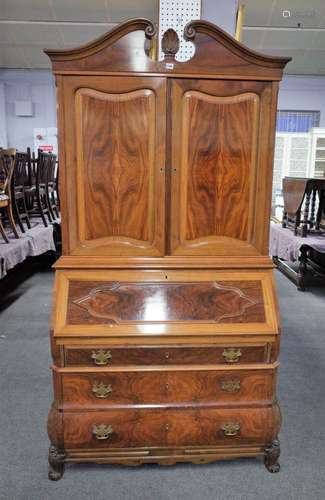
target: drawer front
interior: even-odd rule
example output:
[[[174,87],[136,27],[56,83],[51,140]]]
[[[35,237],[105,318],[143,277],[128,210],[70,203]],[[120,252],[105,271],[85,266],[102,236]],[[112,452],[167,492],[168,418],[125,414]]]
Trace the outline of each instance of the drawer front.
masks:
[[[240,402],[265,404],[272,402],[275,370],[241,370],[214,370],[177,371],[154,371],[83,373],[66,373],[62,374],[63,402],[66,408],[81,408],[85,406],[106,407],[111,405],[160,404],[176,404],[181,403],[227,405]]]
[[[276,408],[268,408],[222,409],[197,409],[163,410],[159,409],[151,410],[144,409],[138,410],[117,410],[97,411],[81,413],[67,411],[64,415],[64,434],[65,448],[69,449],[82,448],[122,448],[168,446],[194,446],[256,444],[270,443],[278,429],[278,418]]]
[[[258,345],[229,345],[198,347],[173,347],[169,346],[159,347],[118,347],[96,346],[88,348],[72,347],[65,347],[65,366],[96,366],[100,367],[107,366],[140,365],[161,365],[184,364],[222,364],[229,365],[251,363],[258,363],[269,362],[271,345],[266,343]]]

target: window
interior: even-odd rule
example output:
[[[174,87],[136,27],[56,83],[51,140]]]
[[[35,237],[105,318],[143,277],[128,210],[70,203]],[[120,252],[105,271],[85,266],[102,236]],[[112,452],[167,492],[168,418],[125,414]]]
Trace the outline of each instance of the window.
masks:
[[[292,110],[277,110],[277,123],[276,128],[277,132],[307,132],[313,127],[319,127],[320,119],[320,111],[314,111]]]

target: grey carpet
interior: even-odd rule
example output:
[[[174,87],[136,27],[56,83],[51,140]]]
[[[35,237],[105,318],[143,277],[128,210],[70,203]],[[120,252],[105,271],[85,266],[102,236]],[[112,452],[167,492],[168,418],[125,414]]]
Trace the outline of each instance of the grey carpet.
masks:
[[[48,500],[53,499],[104,500],[159,500],[240,499],[323,500],[325,496],[325,327],[325,290],[298,292],[293,284],[277,272],[277,278],[283,327],[282,344],[278,388],[283,417],[283,425],[281,435],[281,472],[273,475],[267,472],[259,459],[247,459],[203,465],[181,464],[171,467],[147,465],[136,468],[117,466],[72,465],[67,467],[63,479],[56,483],[47,480],[47,459],[48,441],[46,433],[46,418],[51,399],[51,388],[48,326],[53,276],[51,272],[37,272],[8,295],[0,323],[0,403],[0,500]]]

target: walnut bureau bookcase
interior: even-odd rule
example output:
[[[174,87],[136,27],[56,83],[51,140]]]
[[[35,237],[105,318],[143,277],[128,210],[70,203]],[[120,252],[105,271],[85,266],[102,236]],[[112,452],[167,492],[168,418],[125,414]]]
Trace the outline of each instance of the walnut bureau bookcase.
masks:
[[[156,61],[149,56],[156,27],[147,19],[135,19],[125,22],[92,43],[70,50],[46,50],[52,62],[57,87],[63,246],[63,256],[57,261],[51,334],[53,363],[54,401],[48,419],[50,479],[60,479],[66,462],[118,463],[130,465],[152,462],[167,464],[187,461],[198,463],[241,457],[263,457],[269,472],[278,471],[279,443],[277,439],[281,419],[275,391],[279,340],[279,323],[272,264],[268,254],[268,241],[274,141],[278,83],[288,59],[262,55],[248,49],[213,24],[198,20],[187,24],[183,35],[196,46],[193,59],[181,63],[175,59],[180,43],[174,30],[167,30],[162,41],[164,60]]]

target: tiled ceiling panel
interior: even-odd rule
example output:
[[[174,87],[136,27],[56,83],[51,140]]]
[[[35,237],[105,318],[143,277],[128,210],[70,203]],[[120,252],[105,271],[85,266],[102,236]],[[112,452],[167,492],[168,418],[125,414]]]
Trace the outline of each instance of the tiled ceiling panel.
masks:
[[[245,4],[246,9],[244,26],[267,26],[290,27],[296,27],[299,22],[304,28],[309,28],[325,26],[325,0],[319,0],[244,0],[239,2]]]
[[[117,21],[134,17],[145,17],[157,22],[158,18],[158,0],[142,0],[138,1],[132,0],[110,0],[109,2],[110,4],[112,20]]]
[[[30,68],[30,64],[26,59],[23,50],[19,48],[15,47],[5,46],[1,46],[0,55],[0,67],[5,68]],[[41,66],[36,66],[39,67]]]
[[[80,45],[97,38],[108,31],[113,26],[105,25],[61,25],[59,28],[65,46],[76,46]]]
[[[7,44],[15,41],[15,39],[12,32],[13,32],[13,26],[11,25],[5,25],[5,24],[0,26],[0,44],[5,43]],[[1,46],[0,49],[1,51]]]
[[[49,66],[48,58],[45,53],[41,50],[39,52],[35,50],[35,46],[25,46],[23,49],[24,56],[30,68],[46,69],[50,67]]]
[[[139,1],[131,0],[0,0],[0,66],[11,68],[50,68],[50,61],[43,53],[42,48],[67,48],[86,43],[98,37],[109,30],[116,24],[124,20],[134,17],[147,17],[156,21],[158,14],[158,0],[143,0]]]
[[[296,0],[292,1],[284,0],[277,0],[272,11],[272,16],[269,23],[273,26],[279,26],[296,27],[299,22],[304,28],[311,28],[324,26],[325,16],[325,4],[324,0]]]
[[[303,49],[314,49],[315,37],[316,33],[314,31],[292,30],[291,31],[287,30],[272,30],[263,32],[263,40],[262,49]],[[323,48],[325,47],[323,44]]]
[[[273,5],[276,2],[273,0],[262,0],[258,1],[254,0],[245,0],[245,2],[238,2],[245,5],[245,15],[244,22],[245,26],[268,26],[271,18]]]
[[[292,62],[286,66],[285,72],[289,74],[313,74],[325,75],[325,0],[286,0],[243,0],[246,7],[242,39],[243,43],[256,50],[270,54],[288,56],[293,58]]]
[[[1,0],[0,19],[17,20],[55,20],[53,9],[50,4],[55,4],[55,0]]]
[[[24,25],[16,24],[11,25],[12,33],[13,38],[14,36],[15,43],[23,45],[33,45],[43,47],[51,45],[52,46],[63,46],[63,41],[60,32],[60,28],[55,25],[33,24],[29,24],[28,27]]]
[[[52,2],[56,18],[59,21],[82,21],[91,22],[98,21],[102,22],[109,21],[110,7],[110,1],[100,0],[55,0]]]

